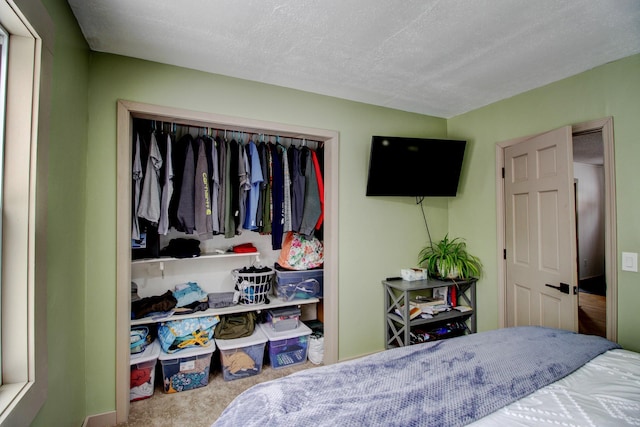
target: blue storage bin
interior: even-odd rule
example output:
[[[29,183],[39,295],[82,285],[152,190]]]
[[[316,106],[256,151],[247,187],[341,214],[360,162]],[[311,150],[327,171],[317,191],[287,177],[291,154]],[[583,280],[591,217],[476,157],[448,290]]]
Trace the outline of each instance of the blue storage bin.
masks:
[[[306,299],[314,297],[323,297],[323,269],[303,270],[299,271],[291,270],[282,270],[277,264],[275,270],[276,278],[275,295],[282,300],[289,301],[295,299]]]
[[[312,332],[305,324],[301,323],[297,329],[279,332],[274,331],[268,324],[261,324],[259,325],[268,340],[268,348],[269,362],[272,368],[277,369],[305,363],[307,359],[309,338]]]

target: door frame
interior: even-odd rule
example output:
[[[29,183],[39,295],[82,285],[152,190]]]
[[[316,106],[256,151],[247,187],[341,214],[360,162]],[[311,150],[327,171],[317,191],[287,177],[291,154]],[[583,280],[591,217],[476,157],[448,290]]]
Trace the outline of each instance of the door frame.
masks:
[[[324,296],[323,301],[325,338],[323,363],[330,364],[338,362],[338,257],[339,143],[339,135],[337,131],[305,127],[182,109],[124,100],[118,100],[117,105],[117,190],[116,223],[116,402],[116,423],[126,422],[129,413],[130,359],[129,345],[131,278],[131,188],[132,132],[133,118],[178,122],[196,127],[226,127],[243,130],[250,133],[269,131],[284,137],[303,138],[324,142],[324,186],[325,190],[324,205],[325,212],[324,221]]]
[[[572,134],[594,131],[602,131],[604,154],[605,204],[605,274],[607,286],[606,293],[606,328],[607,338],[612,341],[617,342],[617,261],[617,244],[615,172],[613,120],[612,116],[601,119],[593,120],[574,125],[572,125]],[[496,143],[496,196],[497,244],[496,249],[498,292],[498,319],[500,328],[506,327],[508,303],[506,299],[506,261],[504,257],[504,251],[506,247],[505,234],[505,200],[503,176],[504,161],[505,157],[504,152],[506,148],[515,145],[531,138],[531,135]]]

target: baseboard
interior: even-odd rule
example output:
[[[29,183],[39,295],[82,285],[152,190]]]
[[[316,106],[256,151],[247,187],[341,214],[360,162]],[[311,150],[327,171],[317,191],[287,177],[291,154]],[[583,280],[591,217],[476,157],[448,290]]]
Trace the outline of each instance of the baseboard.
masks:
[[[117,424],[116,419],[116,411],[93,415],[86,417],[81,427],[112,427]]]

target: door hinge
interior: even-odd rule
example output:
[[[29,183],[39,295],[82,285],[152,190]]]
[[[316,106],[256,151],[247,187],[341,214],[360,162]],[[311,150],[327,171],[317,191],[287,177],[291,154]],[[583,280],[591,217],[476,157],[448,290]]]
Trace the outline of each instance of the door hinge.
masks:
[[[506,254],[507,255],[506,249],[503,249],[503,259],[506,260],[507,258]]]
[[[504,180],[505,176],[505,169],[506,168],[502,167],[502,177]]]

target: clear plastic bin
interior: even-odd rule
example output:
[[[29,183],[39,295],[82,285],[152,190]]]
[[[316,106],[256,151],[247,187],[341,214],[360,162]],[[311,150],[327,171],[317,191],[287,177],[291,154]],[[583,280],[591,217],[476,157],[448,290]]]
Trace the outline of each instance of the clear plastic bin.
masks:
[[[220,350],[220,357],[224,381],[230,381],[259,374],[262,369],[265,345],[267,341],[266,337],[259,327],[256,327],[253,334],[247,337],[226,340],[216,339],[216,344]]]
[[[312,332],[303,322],[296,329],[279,332],[274,331],[268,324],[259,324],[261,329],[268,339],[268,349],[269,361],[272,368],[277,369],[285,367],[298,365],[306,362],[307,358],[309,339]]]
[[[163,352],[160,353],[159,359],[162,365],[163,377],[163,391],[166,393],[174,393],[202,387],[208,385],[212,355],[217,346],[211,341],[209,346],[205,347],[192,347],[170,354]]]

